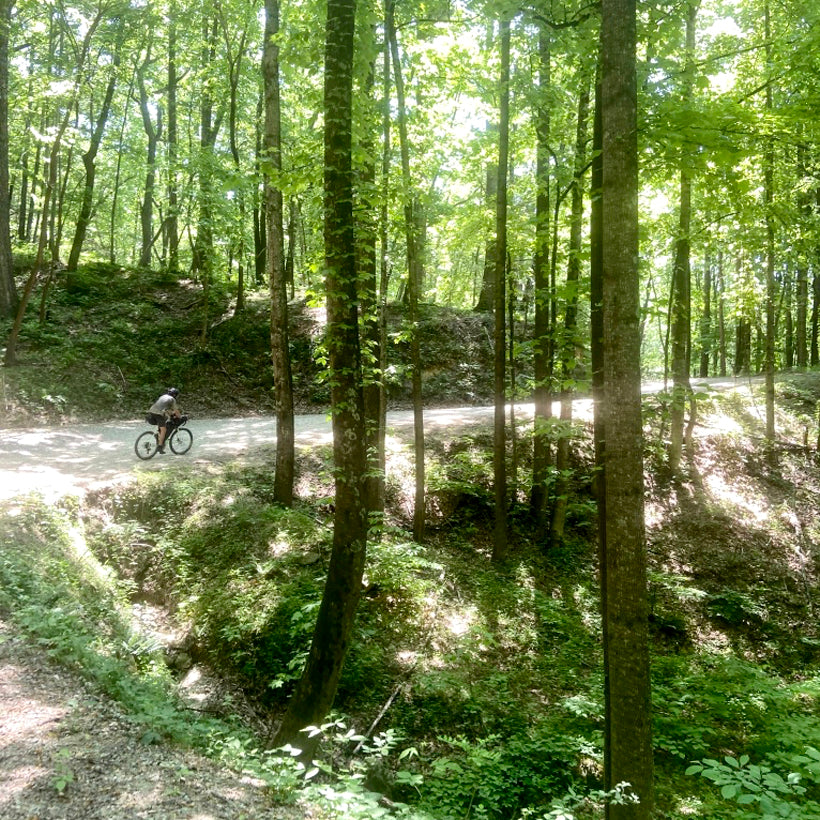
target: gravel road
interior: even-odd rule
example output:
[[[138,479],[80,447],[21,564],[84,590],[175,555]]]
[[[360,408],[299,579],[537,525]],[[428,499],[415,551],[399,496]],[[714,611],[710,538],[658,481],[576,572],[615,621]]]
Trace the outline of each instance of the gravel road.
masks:
[[[276,423],[273,417],[192,419],[187,423],[194,436],[193,448],[184,456],[173,455],[169,450],[145,463],[137,459],[133,445],[138,435],[149,428],[143,420],[24,429],[0,430],[0,499],[36,491],[48,499],[110,483],[139,471],[160,471],[183,458],[201,463],[219,463],[252,453],[254,449],[276,443]],[[425,410],[425,429],[429,431],[490,421],[494,410],[484,407]],[[296,446],[328,443],[332,440],[329,415],[296,416]],[[412,413],[407,410],[388,414],[389,434],[400,438],[412,430]],[[525,405],[520,412],[528,412]]]
[[[194,436],[193,448],[183,457],[166,452],[147,462],[138,461],[134,451],[134,443],[138,435],[149,428],[142,420],[39,428],[0,430],[0,499],[35,491],[50,498],[110,483],[141,470],[152,471],[161,470],[183,458],[202,463],[219,463],[252,453],[254,449],[276,443],[276,425],[273,417],[191,419],[188,425]],[[425,431],[462,430],[472,425],[492,423],[493,407],[456,407],[444,409],[424,409]],[[296,416],[296,446],[328,443],[332,440],[329,416],[322,414]],[[388,435],[406,439],[412,432],[413,416],[411,410],[388,413]],[[692,385],[696,390],[708,387],[719,390],[749,388],[761,378],[700,379]],[[576,419],[591,419],[592,405],[591,400],[575,400],[573,413]],[[521,420],[532,417],[533,404],[516,404],[516,415]],[[656,392],[664,387],[660,381],[644,384],[643,393]],[[553,412],[560,412],[557,403]]]

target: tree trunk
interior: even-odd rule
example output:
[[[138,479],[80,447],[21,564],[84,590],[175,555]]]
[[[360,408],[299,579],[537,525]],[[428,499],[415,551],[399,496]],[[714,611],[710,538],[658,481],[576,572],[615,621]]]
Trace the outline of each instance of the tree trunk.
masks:
[[[692,177],[686,158],[682,156],[680,175],[680,210],[672,284],[670,311],[671,315],[671,342],[672,354],[671,369],[673,382],[670,415],[669,469],[673,475],[678,471],[684,440],[684,420],[686,403],[691,394],[689,367],[691,352],[691,211]],[[683,95],[686,103],[691,102],[695,53],[696,23],[699,0],[690,0],[687,6],[686,29],[686,50]]]
[[[534,268],[534,323],[533,332],[534,382],[533,471],[530,505],[537,535],[545,530],[549,474],[551,465],[551,451],[548,430],[552,416],[551,386],[550,382],[552,346],[549,336],[550,328],[549,248],[550,226],[550,108],[548,94],[550,83],[550,34],[547,24],[542,22],[539,29],[539,106],[535,112],[537,145],[536,166],[536,206]]]
[[[304,757],[310,757],[319,738],[307,738],[300,730],[320,723],[332,706],[352,634],[354,618],[360,596],[366,552],[367,523],[365,434],[358,324],[354,237],[352,170],[351,166],[352,96],[355,20],[355,0],[329,0],[327,8],[327,38],[325,64],[325,198],[325,234],[328,352],[330,373],[335,472],[335,509],[333,543],[328,575],[305,669],[274,740],[275,747],[289,743],[303,750]]]
[[[550,544],[557,547],[563,540],[568,498],[569,482],[568,478],[572,414],[573,382],[576,348],[576,327],[578,288],[581,270],[581,260],[583,237],[583,204],[584,200],[583,179],[586,163],[587,124],[589,111],[589,78],[582,70],[578,107],[575,155],[575,165],[572,193],[569,258],[566,283],[566,300],[564,320],[564,330],[560,345],[561,379],[561,434],[558,440],[556,456],[556,477],[555,496],[550,525]]]
[[[176,48],[176,3],[171,0],[169,11],[168,41],[167,128],[167,152],[168,164],[167,197],[168,213],[165,223],[168,253],[167,266],[172,271],[177,271],[179,267],[179,238],[177,162],[177,83]]]
[[[385,7],[386,28],[390,43],[396,89],[402,174],[405,191],[405,204],[404,209],[408,275],[407,290],[409,311],[413,409],[414,415],[414,444],[415,484],[413,526],[414,539],[418,542],[424,541],[426,527],[425,494],[425,452],[421,368],[418,332],[418,303],[421,280],[420,237],[418,233],[419,221],[415,210],[420,206],[413,192],[409,156],[409,142],[407,133],[405,89],[401,69],[394,19],[394,0],[388,0]]]
[[[222,112],[214,116],[214,101],[211,89],[206,79],[203,85],[200,103],[199,143],[200,147],[198,189],[199,209],[196,236],[192,253],[192,276],[200,278],[202,286],[203,313],[200,343],[205,345],[210,319],[210,294],[213,271],[213,241],[214,237],[213,224],[215,206],[212,180],[213,176],[214,148],[221,124]],[[201,62],[202,72],[207,72],[215,57],[215,45],[217,22],[203,19]]]
[[[9,159],[8,97],[9,85],[9,42],[12,0],[0,0],[0,318],[9,318],[14,315],[18,300],[14,279],[11,245]]]
[[[767,137],[767,144],[764,162],[764,187],[766,234],[766,310],[765,355],[766,438],[770,449],[770,457],[774,460],[775,422],[775,339],[776,329],[775,314],[776,292],[775,269],[774,184],[774,135]],[[765,108],[769,117],[773,117],[772,65],[772,55],[769,2],[764,3],[764,37],[768,79],[765,94]]]
[[[496,248],[496,241],[494,235],[486,244],[481,289],[474,310],[478,312],[490,313],[494,310],[495,302],[494,290],[495,284]],[[497,188],[498,170],[495,164],[487,166],[485,178],[485,200],[488,208],[494,208],[497,198]]]
[[[152,250],[154,240],[153,229],[153,206],[156,175],[156,160],[157,148],[162,132],[161,108],[158,109],[156,126],[153,122],[149,105],[149,98],[145,83],[144,74],[151,57],[147,57],[145,62],[138,72],[138,80],[140,95],[140,106],[143,124],[147,139],[146,173],[142,203],[140,213],[141,239],[139,265],[146,268],[150,266]]]
[[[606,805],[606,817],[615,820],[649,820],[654,804],[650,704],[647,585],[643,495],[638,248],[638,189],[636,43],[636,0],[603,0],[601,29],[603,157],[602,214],[604,402],[597,411],[604,426],[603,487],[605,500],[602,533],[601,581],[605,691],[604,774],[605,790],[627,781],[640,800],[638,804]]]
[[[506,370],[506,317],[505,312],[506,290],[507,228],[507,184],[509,145],[510,49],[510,19],[505,13],[499,23],[500,51],[498,181],[496,208],[496,258],[494,292],[494,438],[493,453],[494,497],[495,502],[493,551],[492,556],[494,561],[504,561],[508,552],[506,442]]]
[[[271,347],[277,427],[277,439],[274,482],[274,501],[289,507],[293,504],[295,469],[295,432],[292,376],[289,347],[287,293],[284,261],[283,198],[276,175],[281,171],[281,123],[278,31],[279,33],[279,0],[265,0],[266,17],[263,56],[263,70],[265,109],[264,166],[270,170],[265,176],[265,202],[267,249],[271,305]],[[234,159],[238,166],[238,153]]]
[[[110,111],[117,78],[119,62],[118,52],[114,57],[112,70],[99,116],[90,140],[89,148],[83,156],[83,162],[85,169],[85,182],[81,206],[75,230],[74,238],[67,265],[67,271],[76,271],[93,209],[93,198],[96,170],[96,158]]]
[[[700,328],[701,346],[699,377],[704,378],[708,377],[713,344],[712,315],[712,304],[711,300],[713,287],[712,280],[712,262],[711,255],[707,253],[704,262],[704,272],[702,292],[704,302]]]
[[[805,369],[808,364],[807,330],[808,302],[808,273],[806,264],[802,259],[797,268],[796,297],[796,313],[795,342],[796,364],[798,368]]]
[[[723,266],[723,253],[720,249],[718,256],[717,274],[715,283],[716,297],[718,301],[718,345],[719,349],[718,354],[719,359],[718,370],[718,374],[722,377],[727,376],[727,356],[726,333],[725,308]]]
[[[236,234],[231,240],[231,252],[235,252],[237,264],[237,282],[234,314],[237,315],[245,309],[245,231],[246,199],[237,134],[239,85],[241,76],[242,62],[246,49],[247,33],[244,29],[240,34],[235,51],[224,15],[220,9],[220,16],[226,48],[229,71],[229,143],[235,171],[238,182],[235,187],[236,208],[238,212]],[[280,251],[282,269],[284,272],[283,206],[281,200],[278,204],[278,216],[281,246]],[[278,86],[278,56],[277,58],[277,82]]]
[[[357,250],[360,285],[361,289],[360,318],[366,355],[363,363],[364,397],[368,459],[368,482],[367,505],[372,517],[376,518],[380,528],[384,505],[385,428],[381,423],[382,396],[384,389],[383,357],[381,351],[382,299],[378,289],[377,240],[378,227],[375,222],[376,211],[372,205],[377,198],[375,133],[384,126],[371,115],[365,127],[365,138],[362,153],[364,157],[361,173],[361,205],[357,218]],[[369,62],[366,88],[369,97],[373,97],[375,85],[375,58],[377,48],[368,49],[375,57]],[[385,43],[384,56],[389,52],[389,43]],[[384,92],[389,94],[389,84]]]

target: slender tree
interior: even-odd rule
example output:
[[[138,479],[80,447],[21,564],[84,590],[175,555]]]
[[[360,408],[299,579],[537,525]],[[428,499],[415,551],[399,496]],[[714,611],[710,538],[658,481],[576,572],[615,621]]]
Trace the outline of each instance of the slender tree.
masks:
[[[153,212],[155,193],[157,150],[162,134],[162,108],[157,106],[156,121],[152,115],[149,93],[146,83],[146,75],[151,63],[151,49],[149,44],[144,61],[137,71],[141,115],[147,141],[147,149],[145,179],[140,215],[141,238],[139,262],[140,266],[146,267],[150,265],[154,240],[153,221]]]
[[[680,197],[678,235],[676,239],[672,283],[672,293],[670,299],[672,360],[671,367],[673,382],[670,422],[669,467],[673,474],[677,471],[681,459],[684,436],[684,416],[686,403],[691,394],[689,371],[691,352],[691,241],[690,237],[692,213],[692,174],[688,158],[682,156],[680,172]],[[687,5],[685,45],[684,82],[682,97],[685,103],[691,103],[693,87],[697,14],[700,0],[690,0]]]
[[[538,530],[545,529],[548,486],[551,457],[548,430],[552,413],[551,386],[550,382],[552,347],[550,336],[550,315],[551,295],[549,286],[550,186],[550,109],[548,93],[551,81],[550,64],[550,48],[551,34],[547,23],[540,20],[538,40],[538,75],[539,85],[538,104],[535,112],[536,156],[535,250],[533,263],[534,283],[534,304],[533,352],[534,382],[533,476],[530,500],[532,513]]]
[[[507,290],[507,185],[509,146],[510,52],[510,20],[505,12],[501,18],[499,26],[500,60],[499,95],[499,112],[498,175],[496,209],[496,248],[494,295],[494,380],[494,429],[493,464],[495,507],[494,519],[493,560],[500,561],[506,558],[508,550],[506,443],[506,317],[505,305]]]
[[[82,158],[85,171],[85,179],[80,210],[76,224],[74,237],[67,265],[68,271],[76,271],[88,228],[92,215],[94,191],[96,176],[96,162],[97,156],[111,109],[111,105],[118,77],[120,43],[116,43],[104,98],[87,149]]]
[[[265,109],[265,149],[264,166],[267,170],[265,181],[265,204],[268,274],[271,298],[271,346],[277,426],[277,440],[274,485],[274,500],[286,506],[293,503],[295,467],[295,435],[293,390],[289,346],[287,292],[284,252],[283,219],[283,196],[279,187],[282,168],[279,59],[279,0],[266,0],[266,17],[263,52],[263,66]]]
[[[418,197],[414,195],[410,164],[409,140],[407,130],[406,98],[394,18],[395,4],[393,0],[388,0],[385,7],[385,27],[391,46],[391,53],[396,89],[402,176],[404,191],[404,217],[407,263],[407,294],[410,334],[411,369],[414,422],[414,451],[415,485],[413,523],[413,538],[420,543],[424,540],[426,527],[425,500],[425,452],[422,392],[421,359],[418,325],[418,305],[422,280],[421,239],[419,231]]]
[[[567,269],[564,323],[559,346],[561,389],[561,401],[560,420],[563,428],[556,449],[556,479],[555,498],[550,521],[550,544],[557,545],[563,540],[568,500],[568,478],[570,447],[570,430],[573,412],[573,384],[577,339],[578,294],[580,283],[584,209],[584,175],[586,171],[586,148],[589,112],[589,77],[584,69],[579,72],[580,78],[574,172],[571,197],[570,249]]]
[[[170,0],[168,13],[167,78],[167,216],[164,222],[167,250],[167,265],[170,270],[175,271],[179,268],[179,217],[177,163],[178,140],[177,99],[178,73],[177,68],[177,23],[176,18],[177,10],[175,0]]]
[[[775,421],[775,335],[776,331],[775,320],[776,289],[775,272],[775,224],[774,201],[774,167],[775,161],[774,134],[767,135],[764,162],[764,197],[766,236],[766,291],[765,314],[766,318],[765,339],[765,362],[764,366],[766,407],[766,438],[770,448],[770,457],[774,459]],[[771,118],[774,112],[773,91],[773,81],[770,6],[767,0],[764,4],[764,35],[766,62],[765,106],[766,115]]]
[[[325,63],[325,120],[324,189],[328,352],[330,372],[335,475],[335,507],[333,541],[329,569],[306,666],[277,733],[274,745],[293,744],[309,756],[317,740],[300,733],[303,728],[320,723],[331,708],[352,634],[355,613],[360,598],[365,561],[368,519],[366,501],[367,493],[365,427],[355,263],[352,168],[352,92],[355,22],[355,0],[328,0]]]
[[[11,249],[9,149],[9,124],[8,120],[9,102],[9,43],[11,10],[14,0],[0,0],[0,318],[13,316],[17,305],[17,295],[14,281]]]

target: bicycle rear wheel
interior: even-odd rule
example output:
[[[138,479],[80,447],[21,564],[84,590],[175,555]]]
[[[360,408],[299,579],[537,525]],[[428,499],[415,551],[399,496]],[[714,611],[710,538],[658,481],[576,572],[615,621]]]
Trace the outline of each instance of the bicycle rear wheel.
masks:
[[[171,450],[176,454],[184,454],[188,452],[192,446],[193,438],[192,432],[183,426],[174,430],[170,436],[169,443]]]
[[[151,431],[146,431],[139,436],[135,443],[135,450],[136,454],[140,459],[145,460],[151,459],[156,453],[158,449],[158,444],[156,434]]]

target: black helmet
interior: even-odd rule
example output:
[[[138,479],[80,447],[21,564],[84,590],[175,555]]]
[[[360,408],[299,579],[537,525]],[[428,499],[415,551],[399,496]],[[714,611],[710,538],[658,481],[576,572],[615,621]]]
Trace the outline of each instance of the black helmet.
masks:
[[[179,395],[179,390],[176,388],[172,387],[167,390],[167,394],[170,395],[175,398]]]

